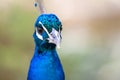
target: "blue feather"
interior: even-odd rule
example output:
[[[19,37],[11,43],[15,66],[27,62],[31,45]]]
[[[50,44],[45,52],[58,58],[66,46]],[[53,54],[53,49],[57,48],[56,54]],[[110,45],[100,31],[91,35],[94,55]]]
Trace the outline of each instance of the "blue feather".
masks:
[[[41,35],[43,36],[44,40],[40,40],[36,35],[35,31],[33,35],[33,36],[35,43],[35,49],[34,54],[31,60],[29,69],[28,74],[27,80],[65,80],[64,72],[59,58],[57,54],[56,47],[56,45],[52,43],[49,43],[48,40],[45,39],[49,37],[44,30],[43,32],[42,30]],[[44,14],[40,15],[36,21],[35,26],[36,27],[40,27],[41,29],[41,25],[37,22],[41,21],[44,26],[46,27],[49,32],[51,32],[52,28],[55,28],[58,32],[59,28],[59,27],[63,27],[61,25],[61,23],[57,17],[58,16],[56,16],[53,14]]]

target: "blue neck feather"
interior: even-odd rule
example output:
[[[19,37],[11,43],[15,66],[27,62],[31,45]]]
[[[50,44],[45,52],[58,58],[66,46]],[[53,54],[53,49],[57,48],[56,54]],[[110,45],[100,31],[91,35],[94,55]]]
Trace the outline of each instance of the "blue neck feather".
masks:
[[[46,50],[41,53],[40,54],[38,50],[40,49],[37,47],[35,49],[34,55],[31,61],[30,68],[28,74],[28,79],[26,80],[64,80],[64,73],[62,68],[61,63],[58,57],[57,53],[55,49],[50,50]]]
[[[56,45],[52,43],[49,43],[48,40],[45,39],[49,37],[48,36],[45,31],[42,31],[42,34],[41,32],[39,33],[43,36],[44,40],[40,40],[36,35],[36,32],[34,32],[33,36],[35,43],[35,49],[34,54],[30,63],[30,68],[29,68],[27,80],[65,80],[64,72],[62,67],[61,63],[57,54],[56,47]],[[40,15],[36,21],[35,26],[36,27],[40,27],[41,25],[40,26],[39,21],[42,22],[43,25],[47,28],[50,33],[52,28],[53,28],[57,30],[59,30],[59,26],[62,30],[62,26],[61,23],[57,17],[56,15],[52,14],[43,14],[41,15]]]

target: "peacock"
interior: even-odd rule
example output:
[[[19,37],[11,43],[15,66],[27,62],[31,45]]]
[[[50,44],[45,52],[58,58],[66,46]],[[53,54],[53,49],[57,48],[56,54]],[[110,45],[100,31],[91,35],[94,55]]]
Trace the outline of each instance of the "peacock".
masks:
[[[31,60],[30,65],[28,72],[28,75],[27,80],[65,80],[64,70],[63,69],[62,65],[57,53],[56,48],[56,47],[60,47],[61,39],[62,39],[61,34],[62,28],[62,24],[58,17],[54,14],[50,13],[52,14],[49,14],[43,13],[39,15],[35,23],[35,30],[33,34],[33,36],[35,44],[34,54]]]

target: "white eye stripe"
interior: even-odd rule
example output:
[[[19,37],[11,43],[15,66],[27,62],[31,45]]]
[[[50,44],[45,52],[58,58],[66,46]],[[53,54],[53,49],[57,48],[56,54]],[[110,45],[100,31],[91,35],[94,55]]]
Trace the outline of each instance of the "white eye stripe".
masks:
[[[48,35],[50,39],[54,39],[53,38],[49,33],[48,31],[40,21],[39,20],[39,24],[41,24],[41,25],[45,31]],[[37,28],[36,29],[36,35],[39,39],[43,40],[43,39],[42,35],[39,34]]]
[[[39,24],[41,24],[43,28],[46,32],[48,34],[49,38],[53,38],[52,37],[48,31],[40,21],[39,20]]]

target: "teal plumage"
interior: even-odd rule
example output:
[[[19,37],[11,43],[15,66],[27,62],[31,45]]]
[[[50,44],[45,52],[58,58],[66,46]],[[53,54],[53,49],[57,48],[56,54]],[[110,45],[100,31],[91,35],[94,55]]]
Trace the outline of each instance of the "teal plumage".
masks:
[[[35,49],[34,54],[31,60],[30,64],[30,68],[29,68],[27,80],[65,80],[64,72],[59,58],[57,54],[56,47],[56,46],[59,41],[57,43],[56,41],[60,39],[61,39],[61,34],[60,34],[62,29],[62,25],[60,21],[56,15],[52,14],[43,14],[41,15],[37,18],[37,19],[35,23],[35,33],[34,31],[33,36],[35,43]],[[37,34],[38,31],[38,36]],[[51,36],[52,38],[49,37]],[[48,30],[48,34],[47,32]]]
[[[55,28],[58,32],[59,28],[62,29],[62,25],[60,21],[56,15],[52,14],[41,14],[38,18],[35,24],[35,28],[36,27],[40,25],[39,22],[40,21],[48,30],[50,33],[52,30],[52,28]]]

